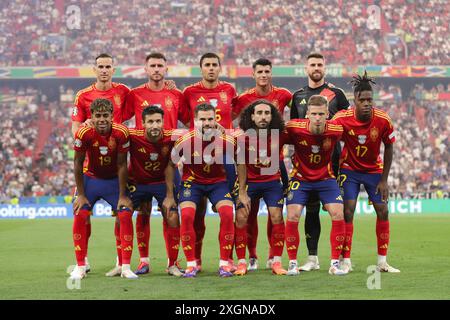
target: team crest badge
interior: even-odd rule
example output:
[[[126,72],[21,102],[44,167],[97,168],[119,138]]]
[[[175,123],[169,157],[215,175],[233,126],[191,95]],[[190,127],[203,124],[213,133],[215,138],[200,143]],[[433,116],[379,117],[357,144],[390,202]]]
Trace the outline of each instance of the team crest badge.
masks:
[[[227,104],[227,98],[228,100],[227,95],[223,90],[219,95],[221,100],[223,104]]]
[[[152,161],[156,161],[158,157],[158,153],[150,153],[150,160]]]
[[[165,101],[165,105],[168,111],[170,111],[171,110],[173,106],[173,102],[171,98],[170,97],[166,97]]]
[[[312,145],[311,147],[312,153],[319,153],[320,149],[320,146],[316,145]]]
[[[379,135],[379,131],[378,128],[374,127],[373,126],[370,130],[370,137],[373,142],[377,142],[376,141]]]
[[[210,103],[215,109],[218,105],[218,100],[216,99],[210,99]]]
[[[366,142],[367,136],[365,135],[358,135],[358,140],[359,144],[365,144]]]
[[[323,142],[323,147],[325,151],[329,150],[331,147],[331,140],[330,138],[326,138]]]
[[[100,146],[99,149],[101,155],[107,155],[108,153],[108,147],[106,146]]]
[[[119,109],[121,105],[121,99],[120,95],[116,94],[115,96],[114,94],[114,100],[115,104]]]
[[[115,150],[115,149],[117,145],[115,139],[112,137],[110,137],[108,142],[108,146],[111,150]]]
[[[183,193],[183,195],[185,198],[189,198],[191,195],[191,191],[189,189],[185,189]]]
[[[74,115],[72,116],[77,116],[78,112],[78,108],[76,107],[74,107],[73,110],[72,114]]]

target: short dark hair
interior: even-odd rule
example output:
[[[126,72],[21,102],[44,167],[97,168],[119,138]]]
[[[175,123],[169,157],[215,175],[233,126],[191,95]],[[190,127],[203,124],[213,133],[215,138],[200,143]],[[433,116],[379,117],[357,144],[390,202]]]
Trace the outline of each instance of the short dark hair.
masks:
[[[373,78],[369,77],[366,70],[365,69],[363,76],[358,75],[354,76],[353,75],[353,80],[350,81],[354,89],[354,96],[359,98],[359,94],[363,91],[369,91],[373,92],[372,85],[370,84],[376,84]]]
[[[270,123],[268,129],[275,129],[284,130],[285,125],[281,115],[279,111],[269,100],[260,99],[253,102],[246,107],[241,113],[239,122],[239,126],[244,132],[252,128],[254,129],[257,127],[251,117],[254,112],[256,106],[261,104],[268,105],[271,110],[272,118]]]
[[[146,116],[149,115],[155,114],[157,113],[161,114],[162,117],[164,117],[164,113],[163,109],[158,106],[154,105],[153,105],[146,107],[142,112],[142,121],[144,121]]]
[[[311,58],[323,59],[324,61],[324,56],[321,54],[317,52],[313,52],[311,53],[307,56],[307,60],[309,60]]]
[[[103,58],[109,58],[114,61],[113,57],[109,54],[105,53],[102,53],[98,55],[95,59],[95,64],[96,64],[98,59]]]
[[[272,62],[268,59],[264,58],[261,58],[257,59],[257,60],[253,62],[252,67],[254,69],[255,69],[257,65],[266,66],[270,66],[272,69]]]
[[[208,53],[203,54],[200,59],[200,69],[202,66],[203,60],[207,58],[217,58],[218,60],[219,65],[221,65],[221,61],[219,56],[215,53],[208,52]]]
[[[312,95],[308,100],[307,105],[310,106],[320,106],[324,105],[328,107],[328,101],[326,97],[321,95]]]
[[[200,104],[195,107],[195,111],[194,112],[196,118],[197,116],[199,111],[214,111],[215,113],[215,110],[214,106],[211,105],[206,103],[202,103],[204,104]]]
[[[98,98],[100,99],[96,99],[91,103],[90,108],[91,114],[95,113],[96,112],[105,112],[103,111],[110,112],[112,115],[113,111],[113,105],[111,101],[107,99],[106,99]]]
[[[161,53],[157,52],[153,52],[151,53],[146,56],[146,60],[144,61],[148,62],[148,60],[152,58],[155,59],[163,59],[166,63],[167,61],[167,60],[165,56]]]

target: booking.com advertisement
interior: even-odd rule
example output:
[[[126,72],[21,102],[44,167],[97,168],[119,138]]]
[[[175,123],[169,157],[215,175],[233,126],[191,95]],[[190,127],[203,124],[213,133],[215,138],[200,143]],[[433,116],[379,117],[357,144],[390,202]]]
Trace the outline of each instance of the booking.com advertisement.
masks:
[[[69,218],[73,217],[73,213],[72,204],[24,204],[20,205],[2,204],[0,207],[0,219],[31,219],[54,218]],[[420,199],[400,200],[396,199],[388,202],[390,214],[412,214],[416,215],[427,214],[450,214],[450,199]],[[94,205],[93,214],[94,217],[111,217],[111,206],[101,200]],[[373,206],[369,204],[367,200],[361,200],[357,202],[356,215],[366,215],[375,214]],[[262,200],[260,206],[259,215],[267,215],[267,208]],[[158,208],[156,201],[153,201],[152,214],[156,216],[161,214]],[[206,215],[218,215],[212,209],[212,205],[208,202]],[[327,214],[324,210],[321,214]]]

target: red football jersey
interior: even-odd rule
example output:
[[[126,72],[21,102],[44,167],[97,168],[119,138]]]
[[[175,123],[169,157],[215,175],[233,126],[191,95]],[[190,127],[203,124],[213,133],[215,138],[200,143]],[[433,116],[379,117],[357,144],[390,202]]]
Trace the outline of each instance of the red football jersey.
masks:
[[[280,173],[279,169],[280,155],[283,145],[283,133],[280,133],[277,140],[269,135],[267,138],[254,135],[246,135],[242,130],[238,130],[233,133],[235,139],[238,152],[236,156],[237,163],[245,162],[247,170],[247,182],[267,182],[276,180],[280,180]],[[263,174],[262,172],[270,170],[271,172],[276,165],[276,172],[269,174]],[[245,155],[246,156],[241,152],[245,151]],[[263,170],[264,167],[267,170]]]
[[[104,136],[99,134],[94,128],[86,127],[81,127],[76,134],[74,144],[74,151],[86,152],[88,161],[85,165],[84,172],[87,176],[104,179],[109,179],[117,177],[117,159],[118,153],[127,153],[130,145],[129,140],[129,133],[127,128],[120,124],[113,123],[111,132],[107,135]]]
[[[238,116],[248,105],[257,100],[263,99],[267,100],[277,107],[281,115],[283,116],[285,107],[289,103],[292,98],[292,95],[288,89],[273,86],[269,94],[265,96],[262,96],[257,93],[256,88],[250,89],[239,95],[234,106],[233,111]]]
[[[142,111],[147,107],[153,105],[157,105],[164,110],[164,129],[170,130],[177,128],[177,121],[179,120],[186,124],[189,120],[189,116],[187,112],[184,97],[180,90],[176,89],[171,90],[164,88],[159,91],[155,91],[150,88],[147,83],[131,90],[127,98],[127,101],[122,114],[123,121],[129,120],[131,117],[135,116],[136,124],[136,129],[142,129]]]
[[[285,143],[293,144],[295,149],[293,165],[294,167],[291,175],[301,181],[315,181],[324,180],[335,177],[333,173],[331,162],[331,158],[335,145],[341,138],[343,131],[343,127],[327,120],[324,134],[319,135],[315,135],[310,132],[310,123],[309,119],[293,119],[287,123],[286,128],[288,135],[288,139]]]
[[[372,115],[372,119],[368,122],[361,122],[356,119],[355,110],[352,108],[347,110],[343,110],[339,112],[334,116],[333,120],[343,126],[344,132],[342,139],[345,144],[340,158],[341,168],[369,173],[383,173],[383,162],[380,153],[380,147],[382,141],[385,144],[391,144],[395,142],[395,134],[393,125],[389,116],[383,111],[377,108],[373,108]]]
[[[143,130],[130,129],[130,153],[129,176],[130,180],[139,184],[156,184],[165,182],[165,170],[168,164],[175,141],[172,140],[172,130],[163,130],[163,134],[160,140],[155,143],[150,142],[145,135],[145,131]]]
[[[227,181],[224,167],[224,156],[227,152],[233,158],[235,154],[235,142],[233,136],[223,135],[212,139],[212,141],[203,141],[202,137],[195,130],[191,130],[186,134],[179,138],[175,144],[174,154],[184,157],[183,164],[183,171],[182,180],[202,184],[210,184]]]
[[[206,103],[213,105],[216,110],[216,121],[226,129],[232,129],[232,114],[233,104],[237,96],[235,88],[229,83],[223,81],[219,81],[218,85],[212,89],[205,88],[201,81],[185,88],[183,92],[186,102],[188,106],[190,123],[190,129],[194,128],[195,107],[200,104]]]
[[[98,90],[94,84],[78,92],[75,99],[72,115],[72,121],[83,122],[90,118],[91,118],[90,105],[96,99],[101,98],[110,100],[113,104],[113,121],[116,123],[122,123],[122,109],[124,108],[128,94],[130,90],[126,85],[119,83],[112,83],[112,88],[105,91]]]

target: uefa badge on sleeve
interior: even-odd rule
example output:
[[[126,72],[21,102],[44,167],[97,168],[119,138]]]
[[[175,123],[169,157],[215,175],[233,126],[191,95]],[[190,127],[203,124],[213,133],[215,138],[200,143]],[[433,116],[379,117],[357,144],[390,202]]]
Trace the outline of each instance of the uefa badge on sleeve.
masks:
[[[82,146],[82,141],[80,139],[76,139],[74,142],[74,145],[79,148]]]

